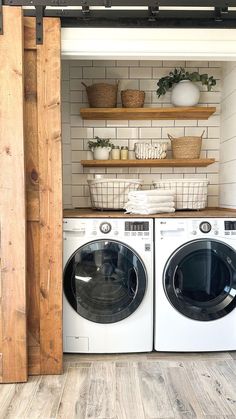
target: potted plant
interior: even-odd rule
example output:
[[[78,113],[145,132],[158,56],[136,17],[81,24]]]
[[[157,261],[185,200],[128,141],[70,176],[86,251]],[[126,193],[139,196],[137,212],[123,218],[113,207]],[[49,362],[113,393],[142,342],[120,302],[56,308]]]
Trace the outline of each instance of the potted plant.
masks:
[[[213,76],[209,76],[207,73],[199,74],[199,72],[190,72],[181,67],[180,69],[175,69],[166,76],[160,79],[157,84],[158,87],[157,92],[158,97],[164,95],[168,90],[172,89],[171,98],[171,103],[175,106],[194,106],[198,103],[200,96],[200,91],[198,87],[195,83],[198,82],[202,83],[202,85],[206,86],[209,92],[212,88],[212,87],[216,85],[216,81]]]
[[[109,154],[113,145],[110,140],[110,138],[101,138],[97,136],[95,138],[96,141],[91,140],[88,142],[88,146],[91,151],[93,152],[93,156],[95,160],[108,160],[109,158]]]

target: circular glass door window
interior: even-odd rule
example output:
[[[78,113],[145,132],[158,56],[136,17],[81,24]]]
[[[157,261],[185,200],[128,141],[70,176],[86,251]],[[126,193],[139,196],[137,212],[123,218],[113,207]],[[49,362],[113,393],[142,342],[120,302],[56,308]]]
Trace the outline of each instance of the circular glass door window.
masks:
[[[135,252],[127,246],[119,242],[110,240],[98,240],[89,243],[79,248],[70,258],[64,270],[64,292],[67,299],[70,304],[77,312],[81,316],[91,321],[104,324],[117,322],[129,316],[138,308],[144,297],[147,284],[147,277],[145,268],[141,260]]]
[[[164,275],[163,279],[165,292],[171,304],[182,314],[192,319],[202,321],[208,321],[218,319],[226,315],[234,309],[236,305],[236,253],[234,249],[220,241],[204,239],[190,242],[180,247],[168,260],[164,271]]]

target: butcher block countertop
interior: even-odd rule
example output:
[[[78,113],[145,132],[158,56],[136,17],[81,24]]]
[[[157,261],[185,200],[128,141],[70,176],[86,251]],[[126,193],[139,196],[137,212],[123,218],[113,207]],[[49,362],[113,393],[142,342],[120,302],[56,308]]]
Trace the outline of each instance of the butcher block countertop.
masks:
[[[119,211],[106,211],[94,210],[90,208],[84,208],[82,209],[66,209],[63,214],[65,218],[212,218],[210,217],[219,218],[236,218],[236,208],[235,210],[219,208],[208,208],[201,210],[197,211],[191,210],[181,211],[177,211],[174,213],[166,213],[146,215],[136,214],[125,214],[123,210]]]

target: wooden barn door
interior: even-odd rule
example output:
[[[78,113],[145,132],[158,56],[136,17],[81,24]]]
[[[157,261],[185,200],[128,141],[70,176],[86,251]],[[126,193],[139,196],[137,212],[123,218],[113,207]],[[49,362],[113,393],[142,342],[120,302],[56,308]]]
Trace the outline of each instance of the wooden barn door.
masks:
[[[29,374],[57,374],[62,372],[62,174],[61,151],[61,114],[60,91],[61,87],[60,26],[60,20],[56,18],[44,18],[43,27],[43,45],[36,45],[35,18],[24,18],[24,44],[25,104],[25,127],[27,214],[27,277]]]
[[[1,59],[0,72],[0,382],[23,382],[27,380],[27,355],[26,332],[26,239],[25,188],[24,147],[23,104],[23,20],[21,8],[4,6],[3,11],[3,35],[0,35],[0,55]]]

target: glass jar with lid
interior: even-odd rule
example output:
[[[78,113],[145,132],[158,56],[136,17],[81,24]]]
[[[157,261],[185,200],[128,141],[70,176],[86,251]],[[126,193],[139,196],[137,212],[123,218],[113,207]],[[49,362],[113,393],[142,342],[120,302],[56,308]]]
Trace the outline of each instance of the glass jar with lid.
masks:
[[[121,160],[127,160],[128,158],[128,147],[126,146],[122,146],[121,149]]]
[[[111,159],[115,159],[118,160],[120,159],[120,147],[118,146],[113,146],[111,152]]]

